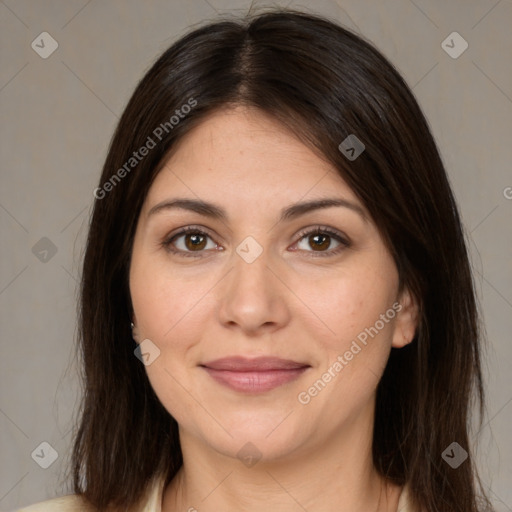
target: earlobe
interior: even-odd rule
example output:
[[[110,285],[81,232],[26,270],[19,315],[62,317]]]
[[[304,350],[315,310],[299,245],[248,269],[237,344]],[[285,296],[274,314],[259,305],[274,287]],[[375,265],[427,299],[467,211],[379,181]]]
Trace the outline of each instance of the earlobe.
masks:
[[[401,348],[410,343],[411,343],[415,335],[418,322],[418,307],[417,302],[408,289],[405,289],[402,293],[400,297],[399,303],[401,307],[396,318],[395,329],[393,335],[392,346],[395,348]]]

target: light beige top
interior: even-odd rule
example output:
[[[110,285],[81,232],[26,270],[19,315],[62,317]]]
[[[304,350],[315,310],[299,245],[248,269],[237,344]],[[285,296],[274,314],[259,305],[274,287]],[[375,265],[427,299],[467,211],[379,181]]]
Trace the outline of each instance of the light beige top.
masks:
[[[90,509],[84,505],[79,496],[75,495],[68,495],[58,498],[56,498],[42,502],[23,508],[17,510],[17,512],[86,512]],[[140,509],[140,512],[161,512],[161,508],[164,488],[165,478],[156,478],[150,488],[147,500]],[[400,496],[397,512],[415,512],[410,506],[408,494],[408,487],[405,486]]]

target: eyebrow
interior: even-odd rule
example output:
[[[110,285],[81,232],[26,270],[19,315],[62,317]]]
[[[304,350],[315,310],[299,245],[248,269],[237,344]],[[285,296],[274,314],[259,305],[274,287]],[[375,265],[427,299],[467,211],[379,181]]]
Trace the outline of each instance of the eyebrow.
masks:
[[[191,211],[207,217],[225,222],[229,219],[225,210],[221,207],[212,203],[201,200],[182,198],[176,198],[174,199],[166,200],[152,207],[148,213],[148,217],[164,211],[175,209],[181,209]],[[363,209],[358,205],[342,198],[325,198],[305,202],[301,202],[293,204],[281,210],[279,222],[288,221],[315,210],[333,207],[342,207],[347,208],[359,214],[366,223],[367,217]]]

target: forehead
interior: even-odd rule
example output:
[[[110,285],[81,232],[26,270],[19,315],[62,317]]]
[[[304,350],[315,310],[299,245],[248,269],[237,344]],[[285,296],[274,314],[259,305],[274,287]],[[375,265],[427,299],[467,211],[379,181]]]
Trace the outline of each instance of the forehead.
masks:
[[[337,193],[347,199],[357,202],[355,195],[332,165],[322,158],[277,120],[255,108],[237,107],[212,113],[180,140],[153,183],[147,198],[147,204],[164,200],[170,193],[205,198],[214,198],[225,203],[231,201],[263,201],[267,203],[273,199],[294,202],[304,197],[313,198]]]

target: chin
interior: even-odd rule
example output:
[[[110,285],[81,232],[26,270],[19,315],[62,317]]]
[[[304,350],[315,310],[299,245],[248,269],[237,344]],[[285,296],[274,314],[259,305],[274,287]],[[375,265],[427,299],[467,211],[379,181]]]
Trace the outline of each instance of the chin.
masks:
[[[247,417],[242,421],[233,417],[233,421],[223,425],[227,432],[220,428],[212,429],[211,423],[207,425],[201,435],[204,442],[220,453],[228,457],[239,460],[248,467],[256,463],[273,462],[283,459],[292,454],[302,446],[307,443],[310,436],[303,426],[299,429],[296,423],[290,418],[283,420],[286,415],[274,415],[265,417],[260,413],[251,418]],[[274,420],[278,416],[280,421]]]

